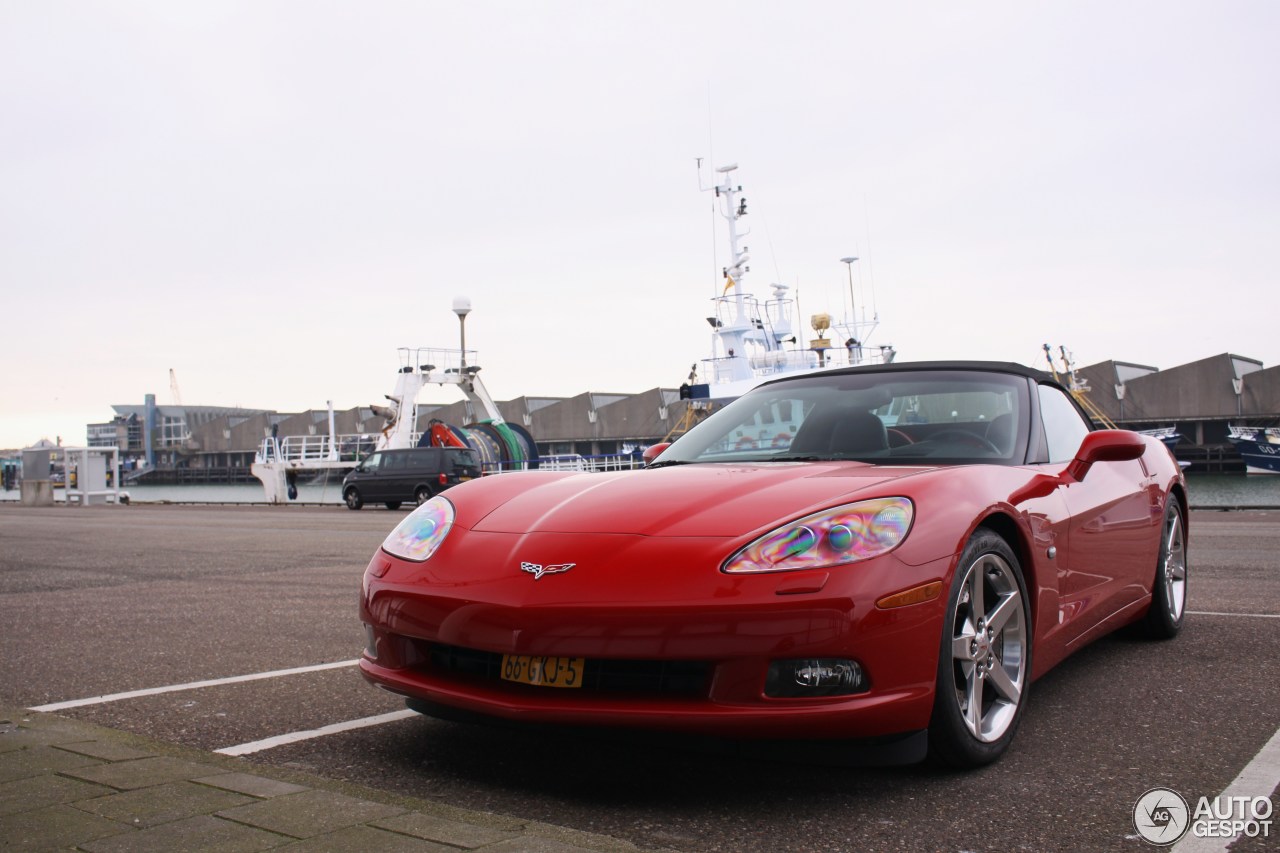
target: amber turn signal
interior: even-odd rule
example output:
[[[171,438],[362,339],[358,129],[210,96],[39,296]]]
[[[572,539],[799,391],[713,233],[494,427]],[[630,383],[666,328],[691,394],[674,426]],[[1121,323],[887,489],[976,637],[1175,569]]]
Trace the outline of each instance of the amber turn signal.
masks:
[[[883,597],[876,602],[877,609],[891,609],[921,603],[932,600],[938,597],[941,591],[942,585],[941,581],[936,581],[900,592]]]

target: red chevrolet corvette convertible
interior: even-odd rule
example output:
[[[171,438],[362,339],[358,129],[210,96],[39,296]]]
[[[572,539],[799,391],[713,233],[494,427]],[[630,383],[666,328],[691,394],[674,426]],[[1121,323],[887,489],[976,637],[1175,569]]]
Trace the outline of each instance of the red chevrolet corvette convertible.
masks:
[[[421,505],[389,535],[364,572],[360,611],[368,638],[360,666],[367,680],[406,697],[410,708],[439,716],[583,726],[635,727],[735,739],[828,741],[875,763],[920,760],[931,752],[947,764],[968,768],[996,760],[1011,744],[1034,680],[1081,646],[1125,625],[1158,639],[1177,635],[1184,617],[1187,579],[1187,494],[1180,468],[1160,441],[1124,430],[1095,430],[1069,393],[1045,374],[1016,364],[935,361],[837,370],[771,381],[727,405],[657,454],[644,470],[606,474],[527,472],[469,481]]]

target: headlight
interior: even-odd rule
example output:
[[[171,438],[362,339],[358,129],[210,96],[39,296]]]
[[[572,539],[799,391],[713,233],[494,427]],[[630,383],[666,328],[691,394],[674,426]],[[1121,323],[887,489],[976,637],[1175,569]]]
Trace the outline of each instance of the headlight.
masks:
[[[420,562],[428,560],[438,548],[450,531],[455,515],[453,505],[442,496],[436,496],[420,505],[389,534],[382,544],[382,549],[393,555],[409,561]]]
[[[913,520],[913,505],[908,498],[894,497],[864,501],[822,511],[787,524],[757,539],[732,556],[721,569],[727,573],[753,573],[821,568],[864,560],[890,552],[905,539]]]

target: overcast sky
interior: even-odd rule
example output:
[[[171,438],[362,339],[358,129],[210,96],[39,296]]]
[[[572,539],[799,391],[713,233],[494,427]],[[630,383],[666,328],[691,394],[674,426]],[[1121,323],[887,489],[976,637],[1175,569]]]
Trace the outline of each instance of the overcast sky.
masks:
[[[25,447],[43,436],[83,444],[85,423],[110,420],[113,403],[170,402],[169,369],[175,369],[184,403],[293,410],[378,403],[394,386],[398,346],[457,346],[454,296],[472,298],[467,333],[496,399],[676,386],[710,347],[706,318],[726,253],[694,165],[736,163],[750,211],[751,291],[764,296],[772,280],[799,287],[802,314],[842,310],[847,255],[857,255],[858,296],[874,301],[882,322],[872,343],[893,343],[903,360],[980,357],[1041,365],[1041,343],[1067,344],[1081,366],[1110,358],[1167,367],[1228,351],[1277,364],[1276,249],[1280,227],[1280,4],[1269,2],[886,3],[882,2],[65,2],[0,0],[0,447]],[[434,389],[423,400],[454,401],[457,391]]]

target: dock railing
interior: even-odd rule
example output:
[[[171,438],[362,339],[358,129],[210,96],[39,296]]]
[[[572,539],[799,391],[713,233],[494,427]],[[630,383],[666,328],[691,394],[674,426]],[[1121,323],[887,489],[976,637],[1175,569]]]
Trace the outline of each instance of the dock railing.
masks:
[[[644,468],[643,460],[639,456],[628,453],[584,456],[575,454],[544,456],[539,459],[538,470],[549,471],[596,472],[623,471]]]
[[[264,438],[255,455],[255,462],[302,462],[341,461],[358,462],[374,450],[379,436],[375,434],[343,434],[332,441],[328,435],[298,435]]]
[[[300,435],[272,438],[264,438],[255,456],[255,462],[303,463],[333,461],[351,462],[353,466],[374,451],[379,436],[375,434],[349,434],[337,436],[337,456],[331,456],[332,446],[328,435]],[[598,472],[620,471],[643,468],[644,464],[639,455],[632,453],[591,455],[567,454],[540,456],[536,468],[546,471]],[[530,470],[525,462],[515,462],[505,465],[485,466],[484,475]]]

